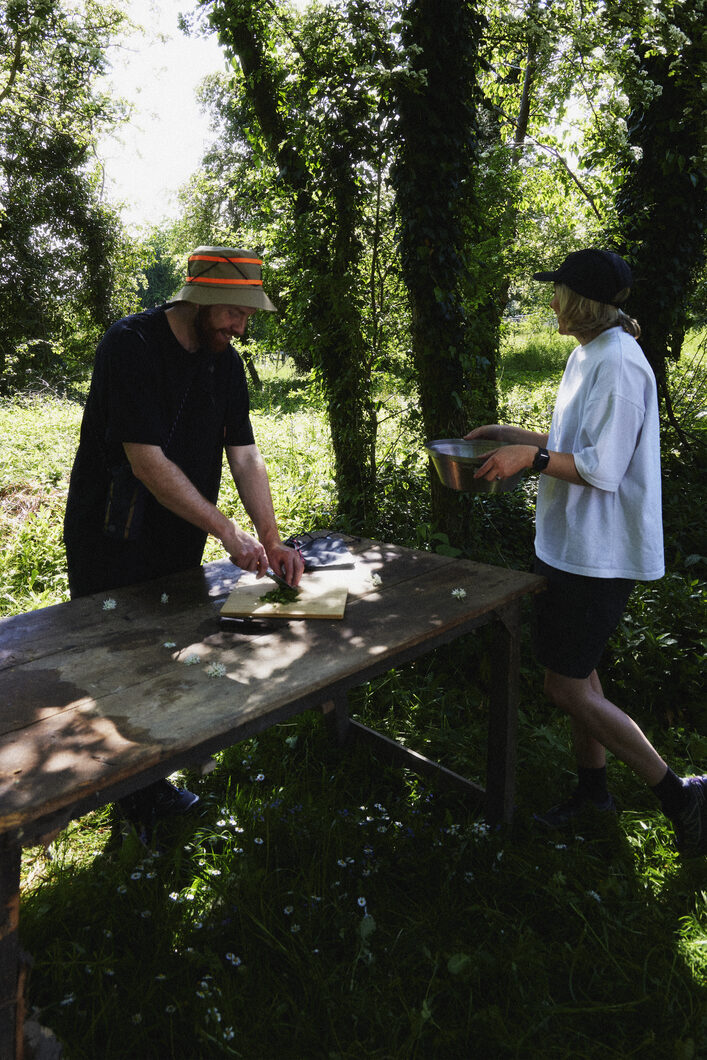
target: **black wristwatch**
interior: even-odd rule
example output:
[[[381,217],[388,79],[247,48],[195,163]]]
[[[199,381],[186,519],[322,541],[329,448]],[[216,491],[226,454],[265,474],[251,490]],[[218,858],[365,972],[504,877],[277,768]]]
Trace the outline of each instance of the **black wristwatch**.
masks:
[[[550,459],[548,451],[546,448],[539,447],[532,463],[533,470],[540,472],[544,471],[547,467]]]

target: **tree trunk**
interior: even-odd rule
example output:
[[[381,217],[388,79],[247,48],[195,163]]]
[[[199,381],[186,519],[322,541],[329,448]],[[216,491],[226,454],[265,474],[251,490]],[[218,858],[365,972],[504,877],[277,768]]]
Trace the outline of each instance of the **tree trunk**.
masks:
[[[333,217],[321,211],[310,190],[318,184],[294,146],[295,139],[278,109],[279,89],[265,45],[266,25],[262,10],[249,1],[222,3],[213,8],[212,17],[223,39],[238,55],[245,79],[247,92],[269,150],[279,168],[281,181],[292,192],[293,216],[291,251],[295,270],[301,277],[302,288],[297,295],[298,312],[310,315],[317,342],[311,357],[323,380],[334,452],[339,511],[353,527],[364,528],[375,510],[375,417],[366,378],[361,316],[355,289],[360,252],[356,229],[359,219],[358,191],[354,177],[356,162],[347,146],[347,130],[342,130],[341,140],[330,150],[339,157],[319,160],[323,169],[328,163],[339,177]]]
[[[473,425],[496,420],[495,367],[497,312],[494,306],[494,278],[488,282],[468,251],[484,227],[475,192],[477,174],[476,67],[480,22],[469,0],[412,0],[405,13],[404,43],[410,57],[411,73],[398,95],[400,149],[393,173],[400,224],[402,267],[412,309],[412,345],[418,376],[422,417],[427,438],[458,437]],[[441,486],[432,475],[432,520],[449,535],[450,541],[463,546],[469,535],[472,508],[467,499]]]

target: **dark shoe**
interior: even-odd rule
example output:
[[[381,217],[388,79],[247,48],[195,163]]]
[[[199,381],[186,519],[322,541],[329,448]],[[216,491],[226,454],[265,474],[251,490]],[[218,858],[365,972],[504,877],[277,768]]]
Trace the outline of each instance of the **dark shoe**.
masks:
[[[534,819],[547,827],[560,830],[571,826],[579,819],[587,819],[594,813],[616,813],[617,809],[614,799],[609,793],[602,802],[596,802],[576,790],[567,800],[551,808],[543,814],[534,814]]]
[[[162,780],[151,786],[154,815],[158,819],[186,813],[199,802],[199,796],[185,789],[179,789],[166,780]]]
[[[695,856],[707,854],[707,776],[695,776],[686,778],[683,783],[686,790],[687,798],[685,807],[675,816],[671,818],[675,832],[677,849],[682,856]]]
[[[139,837],[152,831],[158,821],[170,817],[187,813],[199,800],[198,796],[185,789],[179,789],[166,780],[160,780],[120,800],[118,804],[122,812],[129,822],[134,825]]]

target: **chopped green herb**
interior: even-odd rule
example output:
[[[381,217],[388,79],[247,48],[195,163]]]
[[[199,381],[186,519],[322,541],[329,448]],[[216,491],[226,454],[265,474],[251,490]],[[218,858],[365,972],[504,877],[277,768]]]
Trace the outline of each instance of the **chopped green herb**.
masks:
[[[299,596],[299,590],[294,587],[279,587],[262,595],[259,600],[268,603],[278,603],[285,604],[293,602],[297,600]]]

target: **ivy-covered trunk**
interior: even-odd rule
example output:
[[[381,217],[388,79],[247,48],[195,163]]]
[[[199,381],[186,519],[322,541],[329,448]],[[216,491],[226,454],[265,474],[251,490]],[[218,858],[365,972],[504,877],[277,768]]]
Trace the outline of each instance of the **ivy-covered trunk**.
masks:
[[[393,173],[400,229],[402,268],[412,308],[412,343],[418,378],[423,424],[427,437],[458,437],[475,425],[496,421],[495,358],[497,343],[497,313],[493,303],[494,267],[475,256],[485,226],[475,191],[478,170],[476,98],[477,52],[482,22],[469,0],[411,0],[403,16],[403,49],[409,57],[409,66],[398,90],[399,150]],[[442,486],[432,475],[433,518],[454,543],[465,544],[472,508],[467,499]]]
[[[376,418],[367,378],[360,296],[356,287],[362,253],[358,233],[365,199],[358,173],[361,166],[360,126],[365,122],[366,102],[359,97],[355,82],[339,73],[335,39],[319,40],[316,31],[296,41],[297,63],[287,67],[275,33],[280,32],[270,10],[250,0],[217,0],[209,14],[223,41],[238,57],[245,82],[246,96],[258,123],[263,150],[278,166],[280,186],[288,191],[291,222],[287,246],[282,248],[289,258],[293,280],[289,294],[293,344],[305,349],[325,392],[334,455],[338,510],[354,528],[370,526],[375,510],[375,456]],[[257,136],[252,129],[248,133],[255,150]],[[282,8],[282,24],[288,26],[288,13]],[[321,22],[333,13],[323,12]]]
[[[371,397],[362,330],[359,296],[355,285],[361,254],[350,197],[343,181],[337,196],[338,210],[337,224],[331,231],[320,232],[316,261],[301,261],[308,270],[307,289],[303,294],[308,301],[306,309],[316,327],[317,339],[312,351],[314,368],[322,383],[326,399],[335,463],[335,477],[339,513],[360,530],[372,525],[375,511],[376,417]]]
[[[707,54],[704,26],[704,3],[671,4],[652,31],[656,39],[651,39],[644,29],[630,41],[630,62],[626,62],[623,86],[631,106],[627,127],[629,147],[616,197],[616,221],[611,233],[631,264],[635,281],[628,309],[642,327],[640,342],[656,375],[667,413],[671,414],[666,383],[666,359],[678,360],[689,321],[689,305],[705,260],[707,209],[707,176],[705,168],[705,137],[703,71]],[[645,12],[643,0],[632,0],[630,11],[614,0],[607,7],[608,22],[619,29],[630,23],[640,28]]]

